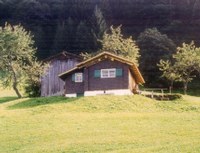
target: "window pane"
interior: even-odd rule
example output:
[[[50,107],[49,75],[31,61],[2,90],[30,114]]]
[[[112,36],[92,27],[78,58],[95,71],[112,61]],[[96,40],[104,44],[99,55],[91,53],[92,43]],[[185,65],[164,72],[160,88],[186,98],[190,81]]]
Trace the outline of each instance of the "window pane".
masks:
[[[116,69],[102,69],[101,72],[101,78],[112,78],[116,77]]]
[[[83,82],[83,73],[75,73],[75,82]]]
[[[102,69],[101,72],[101,77],[103,78],[107,78],[108,76],[108,70],[106,69]]]
[[[114,70],[110,70],[109,73],[110,78],[111,77],[115,77],[116,71]]]

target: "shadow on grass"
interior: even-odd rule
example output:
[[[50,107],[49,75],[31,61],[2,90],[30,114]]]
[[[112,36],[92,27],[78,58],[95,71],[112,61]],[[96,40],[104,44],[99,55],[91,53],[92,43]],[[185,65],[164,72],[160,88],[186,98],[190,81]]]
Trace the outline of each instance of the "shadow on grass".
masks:
[[[188,94],[188,95],[193,96],[200,97],[200,89],[194,89],[196,90],[192,90],[190,91],[189,89]]]
[[[79,98],[69,98],[63,97],[59,96],[61,97],[47,97],[33,98],[29,99],[13,105],[8,107],[10,108],[8,109],[15,109],[30,108],[39,106],[44,105],[50,104],[61,103],[67,103],[72,102],[78,99]]]
[[[0,104],[12,101],[18,99],[18,97],[4,97],[0,98]]]
[[[188,89],[187,94],[187,95],[191,96],[200,97],[200,89]],[[173,93],[183,94],[184,96],[184,94],[183,90],[174,90]]]

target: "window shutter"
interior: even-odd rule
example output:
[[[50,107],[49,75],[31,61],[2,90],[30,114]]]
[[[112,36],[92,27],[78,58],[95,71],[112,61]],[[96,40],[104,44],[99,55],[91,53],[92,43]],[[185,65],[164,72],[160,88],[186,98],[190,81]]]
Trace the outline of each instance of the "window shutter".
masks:
[[[75,74],[72,74],[72,81],[75,82]]]
[[[122,69],[116,69],[116,75],[117,77],[121,77],[122,75]]]
[[[94,73],[94,77],[96,78],[100,78],[100,70],[95,70]]]

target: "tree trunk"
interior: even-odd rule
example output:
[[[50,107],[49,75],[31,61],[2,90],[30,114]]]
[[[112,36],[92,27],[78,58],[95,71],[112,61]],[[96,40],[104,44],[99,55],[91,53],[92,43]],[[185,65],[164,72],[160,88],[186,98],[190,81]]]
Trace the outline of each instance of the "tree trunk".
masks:
[[[188,82],[184,82],[184,94],[187,95]]]
[[[13,84],[13,88],[16,93],[19,99],[20,98],[22,97],[22,96],[19,91],[17,87],[17,83],[15,81]]]
[[[173,89],[173,82],[175,81],[171,81],[169,89],[170,95],[172,93]]]
[[[13,88],[16,93],[18,97],[19,98],[23,97],[22,96],[19,91],[17,85],[18,87],[17,78],[14,70],[12,68],[13,72]]]

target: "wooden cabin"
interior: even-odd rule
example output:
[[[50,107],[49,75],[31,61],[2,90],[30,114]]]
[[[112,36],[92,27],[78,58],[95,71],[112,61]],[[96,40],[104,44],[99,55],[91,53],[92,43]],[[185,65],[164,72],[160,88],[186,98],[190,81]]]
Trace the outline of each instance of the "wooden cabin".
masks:
[[[64,93],[66,97],[76,97],[80,95],[88,96],[92,96],[105,94],[122,95],[131,95],[138,92],[138,85],[145,82],[138,68],[134,63],[123,58],[115,55],[108,52],[104,52],[88,60],[82,62],[76,65],[73,69],[67,70],[63,73],[58,76],[65,82],[65,93]]]
[[[50,57],[43,61],[49,63],[49,67],[41,78],[41,96],[45,97],[48,96],[54,96],[63,95],[64,93],[64,81],[59,78],[58,76],[59,74],[71,69],[75,67],[81,60],[82,59],[78,56],[74,54],[64,51],[60,53]]]

